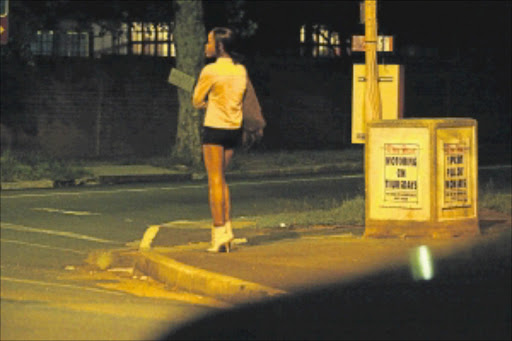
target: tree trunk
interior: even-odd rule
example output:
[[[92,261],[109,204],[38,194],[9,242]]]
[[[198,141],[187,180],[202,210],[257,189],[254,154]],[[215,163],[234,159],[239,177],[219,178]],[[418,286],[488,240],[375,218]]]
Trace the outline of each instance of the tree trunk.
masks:
[[[203,12],[201,0],[174,0],[175,12],[175,21],[174,38],[176,46],[176,69],[198,78],[199,73],[204,65],[204,45],[206,41],[206,34],[203,19]],[[191,101],[191,93],[187,92],[181,88],[177,88],[179,108],[176,140],[172,153],[173,158],[189,166],[196,168],[201,165],[201,144],[200,139],[201,115],[199,111],[193,108]]]

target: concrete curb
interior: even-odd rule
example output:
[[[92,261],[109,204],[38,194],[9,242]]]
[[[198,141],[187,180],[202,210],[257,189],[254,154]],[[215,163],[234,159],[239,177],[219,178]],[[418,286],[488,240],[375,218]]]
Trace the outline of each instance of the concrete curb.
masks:
[[[206,179],[206,173],[182,172],[177,173],[147,174],[126,174],[98,175],[92,178],[67,180],[63,181],[46,179],[34,181],[2,182],[0,185],[0,190],[50,189],[54,188],[75,187],[87,186],[86,187],[105,185],[137,183],[166,182],[195,181],[201,181]],[[226,173],[226,178],[234,180],[269,177],[295,176],[336,173],[342,172],[346,174],[350,174],[361,173],[362,170],[356,167],[352,168],[336,164],[327,164],[325,165],[316,165],[296,167],[284,167],[280,168],[259,170],[231,171]]]
[[[357,173],[361,173],[363,169],[349,168],[345,165],[333,164],[327,164],[323,165],[302,166],[296,167],[283,167],[279,168],[258,170],[232,171],[226,173],[226,178],[231,179],[256,178],[261,177],[275,177],[296,175],[297,176],[305,175],[324,174],[340,172],[343,172],[347,174]]]
[[[181,173],[179,174],[158,174],[136,175],[105,175],[99,176],[97,182],[102,185],[121,184],[125,184],[141,182],[149,183],[152,182],[174,182],[185,181],[190,180],[191,176],[189,173]]]
[[[54,181],[48,180],[41,180],[37,181],[31,181],[9,182],[2,182],[1,185],[1,189],[2,191],[7,190],[13,190],[36,189],[47,189],[54,188]]]
[[[169,287],[197,294],[215,298],[230,303],[241,303],[270,298],[277,295],[287,294],[284,291],[233,277],[209,271],[181,263],[166,256],[164,256],[151,249],[151,244],[161,229],[161,225],[151,225],[146,230],[140,243],[138,255],[134,267],[140,272],[156,280],[164,283]]]
[[[286,294],[286,292],[278,289],[268,287],[255,283],[201,269],[181,263],[152,251],[140,251],[140,257],[138,257],[135,268],[139,271],[161,282],[165,283],[170,287],[218,299],[230,303],[244,303],[257,300],[261,300],[270,298],[274,296]]]

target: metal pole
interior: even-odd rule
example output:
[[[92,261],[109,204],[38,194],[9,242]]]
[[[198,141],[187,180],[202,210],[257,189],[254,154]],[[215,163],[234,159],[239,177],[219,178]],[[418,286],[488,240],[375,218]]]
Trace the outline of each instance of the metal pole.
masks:
[[[380,94],[378,84],[377,44],[377,23],[376,14],[377,0],[365,0],[365,53],[366,75],[365,112],[365,122],[368,122],[382,119]]]

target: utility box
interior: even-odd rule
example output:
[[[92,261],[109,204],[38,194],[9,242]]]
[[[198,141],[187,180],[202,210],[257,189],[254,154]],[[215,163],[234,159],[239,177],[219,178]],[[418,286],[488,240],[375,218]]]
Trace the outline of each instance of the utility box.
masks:
[[[477,150],[477,123],[475,119],[457,118],[445,119],[410,119],[374,121],[368,123],[365,156],[366,205],[365,214],[365,237],[416,236],[427,236],[436,238],[475,235],[479,234],[477,202],[478,173]]]
[[[387,120],[403,118],[404,102],[404,68],[400,65],[386,65],[382,64],[378,66],[378,83],[381,99],[382,119]],[[364,108],[366,85],[366,64],[354,64],[353,67],[352,122],[352,143],[365,144],[365,139],[366,121]]]

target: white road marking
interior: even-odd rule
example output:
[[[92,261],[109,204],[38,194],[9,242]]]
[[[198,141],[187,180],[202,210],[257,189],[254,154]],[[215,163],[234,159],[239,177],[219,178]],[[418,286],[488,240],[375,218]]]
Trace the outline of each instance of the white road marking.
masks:
[[[37,211],[41,211],[51,213],[58,213],[67,215],[84,216],[94,216],[101,215],[100,213],[96,213],[85,211],[73,211],[60,209],[50,208],[33,208],[33,210]]]
[[[66,231],[58,231],[46,229],[29,227],[21,225],[17,225],[8,223],[0,222],[0,229],[6,229],[25,232],[41,233],[43,234],[56,235],[69,238],[91,241],[100,243],[111,244],[123,244],[120,242],[98,238]]]
[[[79,289],[81,290],[97,292],[121,296],[126,294],[122,293],[111,291],[93,288],[84,287],[75,285],[58,283],[46,282],[33,280],[13,278],[9,277],[0,277],[1,281],[29,284],[36,285],[40,285],[48,287],[59,287],[73,289]]]
[[[75,253],[80,254],[87,254],[87,252],[80,251],[66,248],[54,247],[42,244],[34,243],[22,242],[22,241],[6,239],[0,238],[0,241],[3,242],[22,245],[34,247],[44,248],[47,249],[56,250]]]

